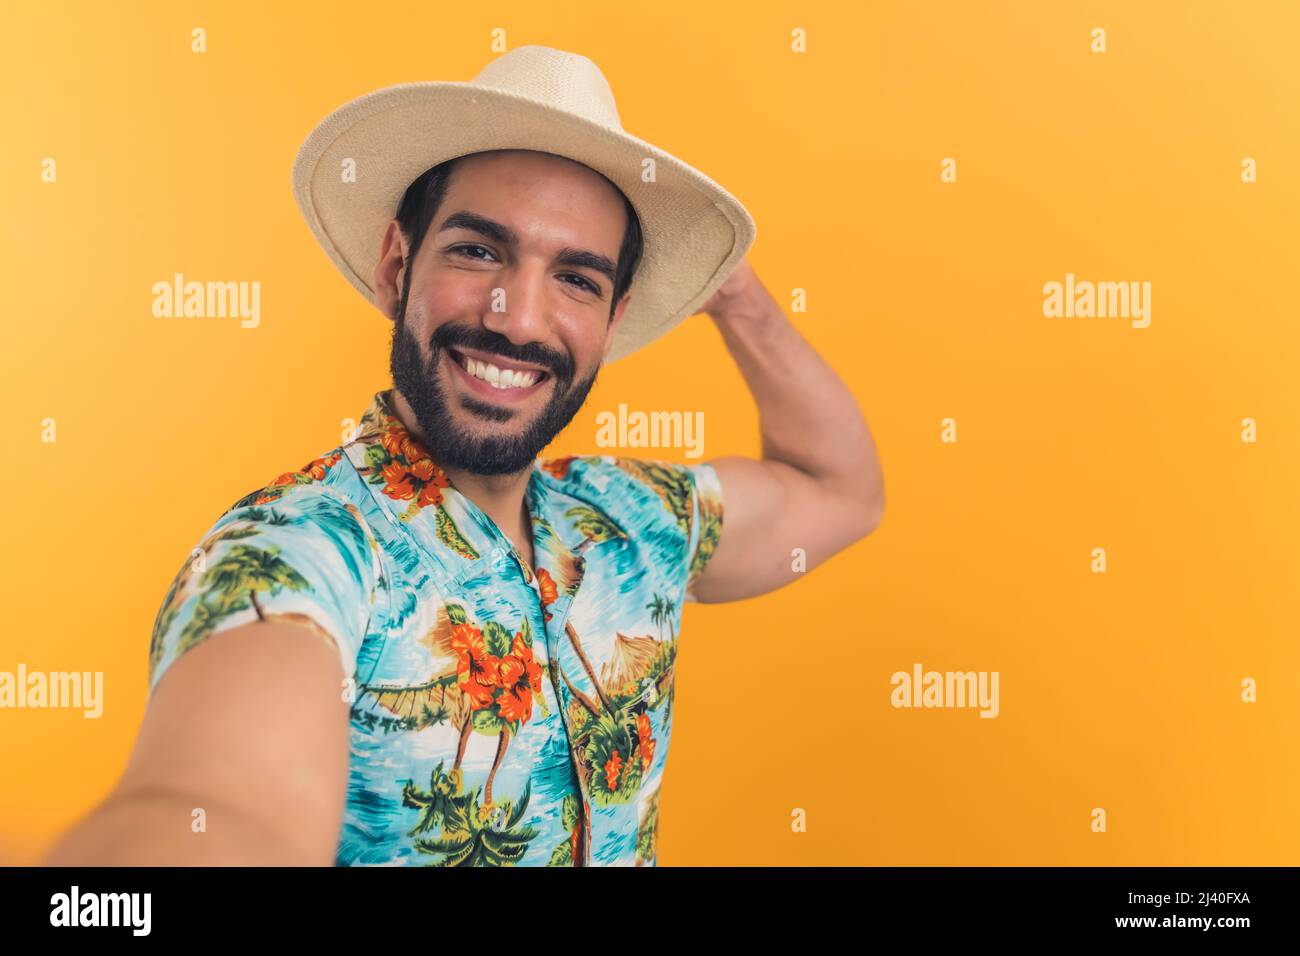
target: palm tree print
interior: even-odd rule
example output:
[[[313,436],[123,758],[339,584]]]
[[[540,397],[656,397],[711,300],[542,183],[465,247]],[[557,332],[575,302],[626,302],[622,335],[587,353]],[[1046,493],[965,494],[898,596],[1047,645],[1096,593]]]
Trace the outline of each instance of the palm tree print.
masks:
[[[662,595],[656,593],[652,598],[651,602],[644,606],[651,611],[651,619],[652,623],[659,627],[660,640],[662,641],[663,637],[663,631],[662,626],[665,613],[665,601]]]
[[[651,644],[654,652],[632,658],[632,669],[618,687],[610,688],[591,669],[587,672],[600,699],[599,707],[579,691],[557,663],[552,665],[571,692],[570,717],[575,755],[579,757],[579,772],[595,803],[602,806],[627,803],[634,799],[653,762],[656,745],[648,712],[667,706],[665,720],[670,713],[672,694],[672,672],[677,642],[656,641],[652,636],[630,639],[618,634],[617,639],[626,645]],[[581,651],[581,644],[575,632],[568,635],[586,668],[591,668]]]
[[[661,600],[661,610],[662,619],[668,622],[670,634],[670,640],[675,641],[675,629],[673,625],[674,617],[677,607],[675,602],[669,596],[664,596]]]
[[[276,485],[247,495],[224,513],[225,525],[207,535],[174,576],[155,621],[149,656],[149,671],[151,679],[166,652],[164,640],[195,591],[201,592],[193,612],[178,639],[177,652],[193,647],[232,614],[252,608],[260,620],[267,619],[259,594],[274,595],[281,590],[312,591],[306,578],[282,558],[276,546],[261,548],[244,545],[230,548],[214,564],[211,559],[218,546],[265,534],[268,529],[291,526],[306,520],[316,521],[319,532],[334,540],[343,540],[361,533],[360,512],[351,502],[345,506],[351,517],[341,523],[333,512],[313,513],[310,505],[304,506],[305,517],[255,503],[266,498],[265,492],[270,488],[276,499],[289,489],[323,478],[328,466],[342,457],[338,453],[315,460],[299,472],[283,474]],[[369,537],[367,547],[378,551],[378,544]],[[387,582],[381,578],[376,586],[387,588]],[[202,575],[197,573],[196,565],[207,568]]]
[[[421,810],[422,814],[415,826],[409,831],[410,835],[422,834],[443,827],[445,821],[452,818],[455,813],[455,802],[459,788],[457,783],[450,775],[443,772],[444,764],[441,760],[431,774],[430,787],[427,792],[419,790],[412,781],[408,781],[403,790],[403,805]]]
[[[299,591],[311,590],[311,586],[304,576],[280,557],[280,549],[273,545],[264,548],[239,544],[226,551],[217,562],[207,568],[199,582],[201,594],[188,621],[178,637],[178,653],[194,646],[231,615],[252,608],[260,620],[265,620],[265,614],[258,598],[259,593],[275,594],[284,589]],[[174,581],[156,627],[150,657],[152,670],[162,656],[161,638],[173,622],[183,600],[184,584],[191,574],[192,563],[188,563]],[[217,542],[247,536],[248,530],[232,526],[227,533],[221,533],[209,539],[205,551],[209,551]]]
[[[494,812],[493,783],[514,736],[531,718],[535,704],[543,717],[549,713],[545,698],[542,666],[533,658],[531,624],[523,615],[521,629],[513,634],[496,620],[472,624],[462,604],[445,604],[437,631],[445,630],[445,636],[438,637],[455,656],[455,669],[434,676],[422,684],[402,687],[362,687],[363,693],[398,718],[391,726],[414,730],[445,721],[459,728],[459,739],[452,768],[446,775],[436,769],[429,793],[436,793],[440,784],[450,788],[450,794],[460,797],[463,780],[461,766],[472,733],[497,737],[496,755],[482,787],[481,813]],[[376,725],[371,713],[368,727]]]
[[[435,771],[433,789],[423,792],[409,783],[404,793],[404,804],[424,810],[421,820],[410,835],[418,834],[429,819],[432,806],[442,833],[438,838],[417,837],[413,844],[419,852],[442,857],[431,866],[509,866],[518,863],[539,831],[532,827],[521,825],[531,794],[531,782],[527,784],[517,801],[505,800],[498,806],[479,802],[479,789],[463,794],[439,794],[436,788],[446,786]]]
[[[149,658],[149,672],[151,676],[163,657],[164,649],[163,639],[181,613],[194,581],[195,564],[200,557],[191,554],[174,576],[162,603],[152,634]],[[260,533],[255,524],[281,525],[287,523],[289,519],[274,509],[268,511],[254,507],[247,507],[238,520],[204,538],[197,550],[201,551],[205,566],[215,547],[220,543],[254,536]],[[205,623],[199,626],[192,625],[186,629],[192,637],[182,647],[191,646],[229,613],[248,608],[246,604],[240,607],[231,608],[213,618],[222,608],[206,605],[195,613],[202,615]],[[241,505],[237,505],[226,511],[227,515]]]
[[[250,604],[240,596],[217,597],[215,605],[209,596],[205,595],[199,599],[189,620],[178,636],[178,652],[188,649],[198,643],[212,631],[225,619],[235,613],[249,609]]]
[[[578,656],[583,666],[598,695],[607,714],[614,715],[615,708],[602,687],[593,667],[583,648],[581,641],[571,622],[565,621],[565,632],[575,652]]]
[[[589,814],[581,812],[578,798],[573,794],[567,794],[562,802],[561,813],[562,826],[570,834],[568,839],[555,846],[547,865],[552,866],[577,866],[583,864],[585,853],[585,845],[590,836]]]
[[[357,702],[352,708],[352,715],[372,731],[377,725],[386,731],[397,729],[421,730],[426,727],[453,723],[460,727],[459,717],[464,710],[457,684],[455,671],[440,674],[421,684],[396,687],[363,685]],[[381,706],[396,719],[386,724],[371,711],[364,709],[363,700]]]
[[[699,540],[689,570],[687,587],[688,591],[696,578],[713,554],[720,540],[722,525],[721,506],[710,497],[702,496]]]
[[[265,620],[265,615],[256,595],[260,592],[276,593],[283,587],[298,591],[310,589],[310,584],[298,571],[279,557],[280,549],[273,545],[264,548],[247,545],[236,545],[227,551],[217,563],[208,568],[201,582],[232,598],[246,596],[260,620]]]
[[[659,794],[656,790],[641,809],[639,818],[636,848],[636,865],[640,866],[654,859],[656,850]]]
[[[574,519],[573,524],[586,538],[595,543],[599,543],[614,539],[628,539],[628,534],[607,515],[593,507],[587,506],[578,506],[565,511],[565,516]]]

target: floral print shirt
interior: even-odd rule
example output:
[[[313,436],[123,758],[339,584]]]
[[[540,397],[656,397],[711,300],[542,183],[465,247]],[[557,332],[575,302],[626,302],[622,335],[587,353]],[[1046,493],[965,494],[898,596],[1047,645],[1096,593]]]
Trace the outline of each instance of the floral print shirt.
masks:
[[[533,536],[535,569],[481,510],[453,487],[444,472],[394,414],[391,392],[379,392],[362,418],[354,439],[237,501],[203,536],[174,579],[156,617],[149,657],[151,694],[171,663],[210,635],[257,620],[301,622],[319,632],[340,651],[351,710],[349,777],[337,865],[654,866],[659,792],[668,751],[682,604],[720,541],[723,493],[715,470],[706,462],[689,465],[601,455],[535,461],[525,495]]]

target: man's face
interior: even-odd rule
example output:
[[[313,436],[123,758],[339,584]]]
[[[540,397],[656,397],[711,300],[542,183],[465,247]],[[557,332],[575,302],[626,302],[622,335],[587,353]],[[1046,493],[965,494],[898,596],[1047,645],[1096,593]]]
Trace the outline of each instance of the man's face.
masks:
[[[583,406],[630,296],[624,295],[611,322],[612,274],[622,240],[626,217],[621,195],[597,173],[566,159],[532,151],[506,151],[463,158],[458,164],[408,275],[400,265],[407,246],[393,222],[376,273],[377,300],[396,314],[390,366],[395,387],[412,411],[429,450],[438,462],[480,474],[509,474],[524,470]]]

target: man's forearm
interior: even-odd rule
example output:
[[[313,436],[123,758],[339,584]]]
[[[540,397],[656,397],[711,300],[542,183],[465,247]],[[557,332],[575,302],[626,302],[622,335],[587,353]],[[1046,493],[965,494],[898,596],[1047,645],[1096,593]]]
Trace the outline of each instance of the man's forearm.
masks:
[[[857,400],[840,377],[802,335],[763,286],[755,281],[710,313],[755,400],[759,412],[764,459],[778,460],[813,476],[821,484],[879,509],[884,496],[877,449]]]
[[[112,795],[58,841],[43,861],[45,866],[227,866],[272,866],[330,865],[327,855],[290,842],[272,828],[235,809],[220,807],[175,790],[140,790]],[[192,827],[194,807],[202,806],[205,813],[205,830],[196,833]]]

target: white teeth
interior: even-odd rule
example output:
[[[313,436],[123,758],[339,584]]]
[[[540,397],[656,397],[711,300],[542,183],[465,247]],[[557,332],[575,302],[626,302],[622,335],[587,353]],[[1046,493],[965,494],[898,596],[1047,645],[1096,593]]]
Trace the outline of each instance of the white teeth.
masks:
[[[494,365],[471,358],[466,357],[466,364],[471,375],[487,382],[495,387],[503,389],[508,388],[528,387],[536,382],[539,377],[539,373],[501,369]]]

